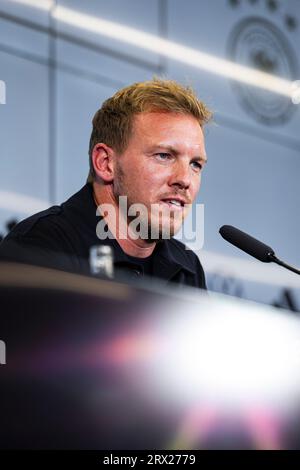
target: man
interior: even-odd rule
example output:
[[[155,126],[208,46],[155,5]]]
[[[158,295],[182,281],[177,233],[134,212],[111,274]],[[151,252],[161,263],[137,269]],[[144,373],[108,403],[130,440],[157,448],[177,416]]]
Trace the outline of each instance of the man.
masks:
[[[155,79],[151,81],[134,84],[121,90],[104,102],[94,117],[89,151],[90,171],[87,184],[66,202],[35,215],[18,224],[0,245],[0,254],[2,258],[44,265],[69,271],[89,273],[89,253],[92,246],[101,244],[110,245],[113,249],[116,272],[132,277],[150,276],[187,285],[205,288],[204,272],[197,256],[172,237],[179,229],[200,188],[202,170],[206,162],[203,127],[210,119],[211,113],[191,89],[169,80]]]

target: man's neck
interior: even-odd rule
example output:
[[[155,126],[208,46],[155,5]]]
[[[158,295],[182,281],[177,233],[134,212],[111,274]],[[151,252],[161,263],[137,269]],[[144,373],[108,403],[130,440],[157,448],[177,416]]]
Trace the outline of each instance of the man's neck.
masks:
[[[107,212],[107,213],[104,217],[110,231],[122,249],[127,255],[140,258],[145,258],[151,255],[155,249],[156,243],[154,242],[149,242],[140,238],[134,240],[130,235],[127,218],[119,209],[119,204],[113,193],[113,188],[111,184],[105,185],[97,182],[93,182],[93,194],[96,205],[98,207],[104,204],[109,204],[112,210]]]

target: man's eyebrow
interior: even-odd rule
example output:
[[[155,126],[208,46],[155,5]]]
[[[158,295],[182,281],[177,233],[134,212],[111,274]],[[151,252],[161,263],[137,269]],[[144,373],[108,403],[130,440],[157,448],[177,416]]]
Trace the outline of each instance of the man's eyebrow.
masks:
[[[157,149],[157,148],[166,150],[169,152],[177,155],[179,153],[177,149],[170,145],[160,144],[157,145],[153,147],[153,149]],[[200,161],[206,164],[208,160],[207,156],[205,155],[201,156],[197,156],[193,157],[193,161]]]
[[[203,156],[195,156],[193,159],[193,161],[200,161],[205,164],[207,164],[208,160],[207,156],[205,155]]]

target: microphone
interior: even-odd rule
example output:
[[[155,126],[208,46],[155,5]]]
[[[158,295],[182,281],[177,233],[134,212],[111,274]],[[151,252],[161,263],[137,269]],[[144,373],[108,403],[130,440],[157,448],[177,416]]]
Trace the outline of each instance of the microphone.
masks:
[[[279,265],[284,267],[300,275],[300,270],[294,267],[289,265],[277,258],[273,249],[267,245],[258,240],[244,232],[232,226],[228,225],[225,225],[220,228],[219,232],[224,239],[238,248],[250,255],[263,262],[274,262]]]

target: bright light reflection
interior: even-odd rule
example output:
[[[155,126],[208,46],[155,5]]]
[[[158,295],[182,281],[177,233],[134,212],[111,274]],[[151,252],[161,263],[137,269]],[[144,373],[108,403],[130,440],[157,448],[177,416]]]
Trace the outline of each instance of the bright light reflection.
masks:
[[[54,6],[54,0],[10,0],[10,2],[15,3],[22,4],[25,6],[27,6],[43,10],[48,11]]]
[[[157,364],[157,377],[161,378],[158,387],[160,394],[168,393],[169,399],[175,402],[186,402],[199,401],[233,408],[254,403],[268,404],[268,406],[282,406],[285,402],[289,404],[294,397],[300,394],[300,327],[299,320],[271,310],[256,308],[250,308],[241,304],[230,303],[225,302],[219,305],[206,303],[199,305],[200,311],[178,315],[172,324],[169,319],[166,333],[168,346],[166,351]]]
[[[292,98],[294,96],[293,85],[291,81],[232,62],[217,57],[156,36],[133,28],[97,17],[85,14],[75,10],[58,5],[54,6],[51,0],[37,1],[39,0],[10,0],[14,2],[47,10],[51,10],[51,15],[58,21],[93,33],[111,38],[167,57],[188,65],[250,85]]]

